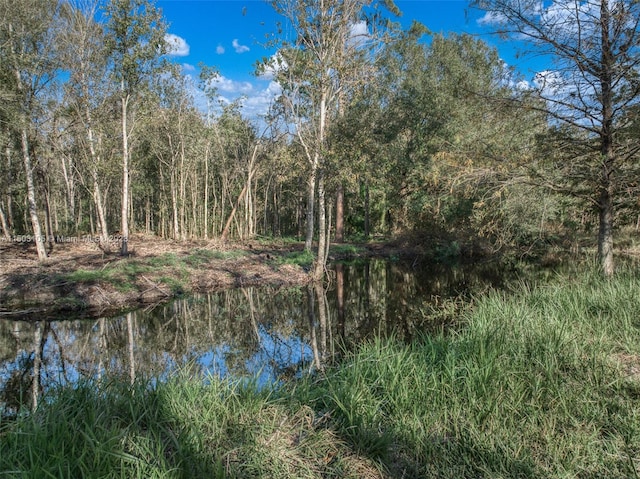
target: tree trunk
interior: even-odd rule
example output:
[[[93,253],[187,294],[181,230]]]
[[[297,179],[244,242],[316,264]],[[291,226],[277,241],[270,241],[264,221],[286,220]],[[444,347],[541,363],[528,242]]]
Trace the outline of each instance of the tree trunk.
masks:
[[[249,163],[249,167],[247,180],[242,190],[238,196],[236,201],[232,208],[232,210],[226,222],[221,235],[221,239],[224,243],[226,241],[228,236],[231,224],[235,217],[236,212],[241,202],[247,191],[251,186],[251,181],[253,176],[255,172],[254,166],[257,155],[259,145],[256,144]]]
[[[68,213],[71,218],[75,222],[76,211],[75,204],[75,182],[74,177],[72,172],[73,166],[69,158],[69,167],[67,167],[66,158],[63,156],[61,160],[62,171],[65,184],[66,197],[67,203]],[[78,227],[78,226],[76,222],[75,226],[76,232]],[[68,225],[68,216],[65,216]]]
[[[599,206],[599,222],[598,245],[598,257],[602,273],[607,277],[613,276],[614,272],[613,235],[613,227],[614,209],[612,196],[608,188],[604,187],[600,191]]]
[[[102,192],[100,186],[98,179],[98,173],[97,166],[100,162],[100,157],[95,147],[95,140],[92,126],[92,120],[91,113],[88,106],[85,111],[85,116],[87,124],[87,137],[92,164],[91,167],[91,172],[93,180],[93,197],[97,215],[100,238],[100,243],[102,248],[108,251],[110,249],[109,245],[108,230]]]
[[[601,65],[600,78],[602,113],[602,129],[600,137],[600,149],[602,161],[602,170],[600,184],[600,192],[598,201],[599,211],[598,256],[602,272],[605,277],[611,277],[614,272],[613,241],[613,223],[614,217],[613,194],[613,176],[615,159],[613,129],[613,109],[614,93],[612,80],[614,59],[610,39],[611,18],[608,1],[601,0],[600,9],[601,35]]]
[[[181,138],[180,143],[180,168],[179,173],[180,195],[180,240],[185,242],[186,238],[186,186],[185,157],[184,142]]]
[[[307,181],[307,194],[306,217],[305,248],[306,251],[311,251],[313,239],[314,227],[314,215],[316,194],[317,164],[317,160],[314,160]]]
[[[44,240],[40,223],[37,212],[37,208],[33,175],[33,170],[29,148],[28,134],[24,126],[21,131],[21,143],[27,186],[27,198],[29,214],[33,229],[34,239],[39,260],[43,261],[47,259],[47,254],[44,244]]]
[[[208,223],[209,213],[208,208],[209,190],[209,174],[208,169],[210,146],[208,142],[205,151],[204,165],[205,169],[204,174],[204,196],[203,217],[203,221],[204,239],[207,240],[209,239],[209,228]]]
[[[127,120],[129,95],[123,95],[121,99],[122,117],[122,164],[123,168],[122,191],[121,218],[121,234],[122,238],[121,245],[121,255],[125,257],[128,253],[129,229],[128,215],[129,211],[129,154],[128,135]]]
[[[54,238],[54,230],[52,222],[52,217],[50,203],[50,193],[48,185],[45,189],[44,196],[45,210],[44,208],[45,216],[45,226],[47,242],[49,243],[50,251],[53,246]]]
[[[317,253],[314,271],[314,279],[319,280],[323,277],[325,269],[326,263],[327,232],[326,219],[326,208],[325,191],[324,176],[321,171],[318,181],[318,244]]]
[[[335,231],[335,243],[344,243],[344,188],[342,184],[343,183],[339,183],[337,188],[336,201],[336,208]]]
[[[173,168],[170,175],[170,181],[171,197],[172,205],[173,227],[173,239],[178,241],[180,234],[179,223],[178,200],[178,196],[175,177],[176,175],[175,168]]]
[[[11,236],[9,228],[7,221],[6,216],[2,207],[2,203],[0,201],[0,225],[2,228],[2,232],[3,236],[6,240],[10,240]]]

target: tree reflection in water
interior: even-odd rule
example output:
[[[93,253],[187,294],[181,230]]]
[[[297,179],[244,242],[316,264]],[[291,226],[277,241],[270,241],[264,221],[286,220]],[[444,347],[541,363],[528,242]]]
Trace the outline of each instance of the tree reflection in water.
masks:
[[[242,288],[191,297],[109,318],[57,321],[20,321],[0,320],[0,412],[14,415],[20,407],[36,407],[41,390],[60,384],[74,383],[82,378],[118,377],[131,383],[137,378],[165,378],[176,370],[188,368],[191,374],[241,377],[247,375],[256,376],[260,384],[282,381],[322,368],[337,357],[336,352],[348,350],[372,335],[395,334],[398,338],[410,341],[416,335],[442,326],[442,321],[450,320],[450,306],[471,295],[492,287],[500,287],[505,275],[491,267],[457,267],[435,266],[417,271],[404,263],[374,260],[360,263],[335,265],[330,284],[288,289],[264,288]]]

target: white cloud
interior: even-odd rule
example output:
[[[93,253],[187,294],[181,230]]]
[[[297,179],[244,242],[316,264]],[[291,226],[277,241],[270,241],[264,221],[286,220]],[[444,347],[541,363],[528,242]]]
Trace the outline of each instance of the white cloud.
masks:
[[[493,11],[487,11],[484,16],[480,18],[476,21],[478,25],[483,26],[493,26],[502,24],[506,21],[506,17],[502,13]]]
[[[268,62],[260,73],[259,78],[266,80],[273,80],[277,74],[279,72],[287,68],[287,63],[285,59],[278,53],[273,54]]]
[[[537,72],[533,80],[534,85],[541,93],[544,97],[552,98],[564,93],[567,87],[567,83],[559,72],[550,70],[544,70],[546,71]]]
[[[222,92],[234,94],[238,94],[245,95],[251,93],[253,89],[253,85],[249,82],[244,82],[232,80],[221,75],[212,80],[212,85]]]
[[[174,34],[169,33],[165,35],[165,41],[167,42],[168,50],[168,55],[181,57],[188,56],[190,51],[190,47],[186,41],[186,40]]]
[[[225,48],[220,44],[218,44],[216,48],[216,54],[221,55],[225,53]]]
[[[182,66],[183,71],[186,72],[194,72],[196,69],[194,65],[187,63],[183,63]]]
[[[361,21],[350,25],[350,42],[357,47],[365,44],[370,37],[368,27],[367,21]]]
[[[527,81],[525,80],[521,80],[516,83],[515,88],[518,91],[522,91],[522,92],[531,90],[532,88],[531,84]]]
[[[217,94],[215,99],[212,103],[197,86],[197,81],[191,73],[187,73],[188,84],[196,106],[203,115],[215,115],[220,113],[220,107],[238,101],[243,115],[250,120],[259,124],[263,123],[263,118],[268,112],[271,105],[276,98],[282,94],[282,89],[279,83],[273,80],[266,82],[263,78],[253,82],[236,80],[220,75],[211,81],[211,86],[217,88]]]
[[[248,46],[242,45],[239,42],[237,38],[232,41],[232,45],[235,50],[235,52],[240,54],[249,51],[250,49]]]
[[[541,1],[523,2],[512,0],[512,4],[506,3],[530,21],[539,26],[535,30],[524,27],[520,35],[515,36],[520,39],[531,38],[537,38],[541,33],[546,36],[561,38],[574,37],[577,42],[580,38],[583,42],[598,34],[600,11],[600,2],[592,0],[554,0],[545,3]],[[477,20],[477,24],[481,26],[494,27],[508,24],[509,20],[504,13],[496,11],[487,11],[484,16]]]
[[[256,90],[254,94],[246,96],[241,102],[243,114],[252,119],[256,119],[266,114],[275,98],[281,95],[282,91],[280,84],[272,80],[265,89]]]

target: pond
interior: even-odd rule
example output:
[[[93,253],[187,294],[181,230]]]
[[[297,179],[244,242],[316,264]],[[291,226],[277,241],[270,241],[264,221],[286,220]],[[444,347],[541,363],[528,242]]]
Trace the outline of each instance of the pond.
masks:
[[[118,376],[130,381],[140,378],[162,380],[178,370],[188,370],[193,374],[227,377],[255,377],[260,384],[282,381],[322,368],[345,351],[372,336],[393,334],[408,342],[415,336],[448,327],[454,319],[457,306],[471,297],[492,288],[502,288],[508,280],[496,264],[457,266],[431,265],[426,268],[398,261],[370,260],[333,266],[330,283],[323,287],[283,288],[243,288],[189,297],[108,318],[56,320],[41,319],[29,321],[0,320],[0,412],[10,413],[37,400],[42,391],[52,387],[76,382],[84,378],[95,379],[105,376]]]

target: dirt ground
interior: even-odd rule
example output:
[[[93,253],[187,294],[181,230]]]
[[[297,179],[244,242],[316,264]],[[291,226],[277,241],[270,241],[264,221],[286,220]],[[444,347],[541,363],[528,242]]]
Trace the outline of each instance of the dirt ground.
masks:
[[[213,241],[179,242],[153,237],[135,236],[130,239],[130,257],[124,258],[117,254],[117,245],[113,246],[111,253],[105,253],[92,240],[56,243],[49,252],[49,258],[44,262],[38,262],[34,243],[0,240],[0,317],[20,317],[28,319],[77,315],[97,316],[161,301],[192,292],[205,292],[240,286],[283,286],[303,285],[310,279],[304,268],[297,265],[283,264],[275,259],[302,247],[295,244],[274,243],[267,245],[248,242],[240,244],[223,244]],[[200,255],[198,261],[191,261],[195,252]]]

